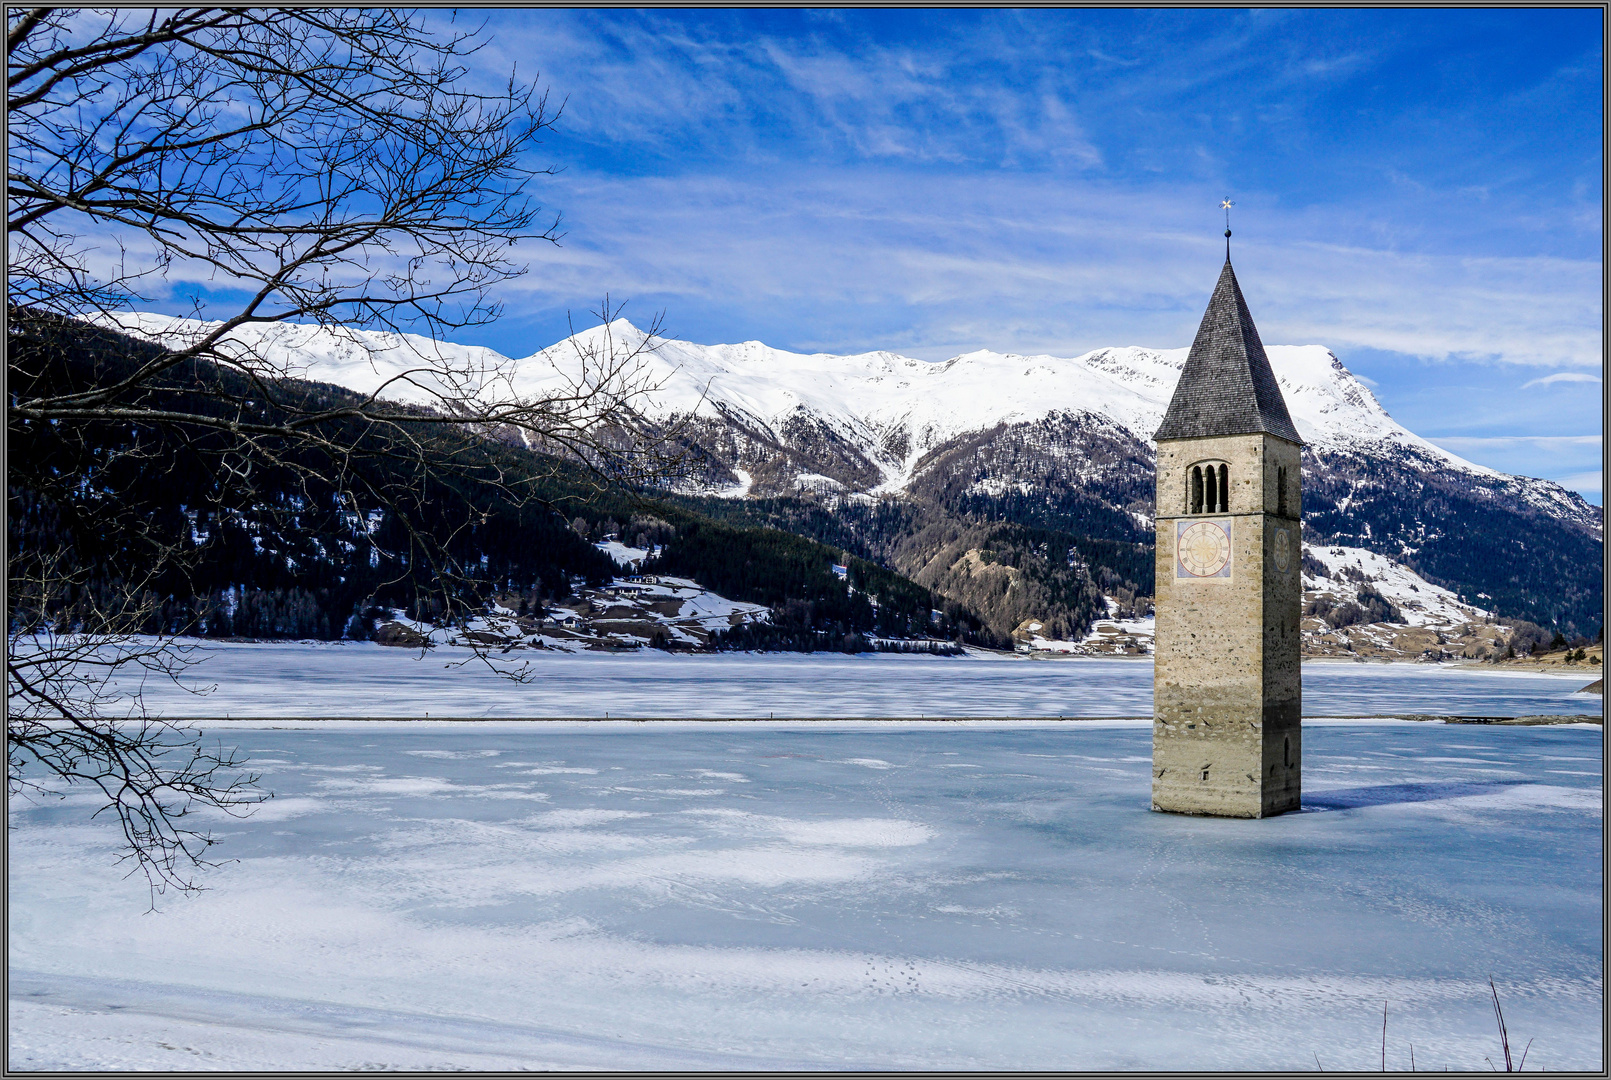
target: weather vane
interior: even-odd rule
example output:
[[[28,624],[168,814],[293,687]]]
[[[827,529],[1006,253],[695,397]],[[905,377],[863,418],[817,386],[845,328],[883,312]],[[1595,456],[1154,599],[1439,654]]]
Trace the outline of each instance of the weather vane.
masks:
[[[1221,203],[1221,207],[1225,210],[1226,218],[1226,229],[1224,234],[1227,242],[1227,259],[1229,259],[1229,240],[1232,234],[1229,221],[1229,209],[1235,205],[1233,201],[1227,196]]]

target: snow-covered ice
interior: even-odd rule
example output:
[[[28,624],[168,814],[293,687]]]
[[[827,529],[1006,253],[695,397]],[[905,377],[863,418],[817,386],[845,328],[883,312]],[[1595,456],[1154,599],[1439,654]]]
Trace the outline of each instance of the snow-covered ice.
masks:
[[[157,679],[145,683],[145,706],[164,716],[601,717],[993,717],[1136,716],[1151,715],[1153,670],[1150,658],[1082,658],[1046,659],[869,654],[739,654],[669,655],[652,650],[623,654],[568,654],[551,651],[514,654],[533,676],[523,685],[500,676],[464,648],[435,648],[426,653],[365,643],[205,643],[196,654],[207,659],[190,669],[186,686],[213,691],[201,695]],[[1312,716],[1422,714],[1500,716],[1599,712],[1601,698],[1576,693],[1599,673],[1554,674],[1475,667],[1322,662],[1304,664],[1304,715]],[[712,616],[730,611],[710,597]]]
[[[13,806],[9,861],[10,1069],[1098,1069],[1377,1069],[1383,1001],[1388,1001],[1387,1066],[1469,1069],[1499,1054],[1486,977],[1497,981],[1513,1042],[1532,1040],[1529,1068],[1598,1070],[1603,1054],[1602,732],[1594,726],[1500,727],[1377,721],[1308,722],[1304,733],[1306,812],[1258,822],[1187,818],[1147,810],[1149,730],[1144,722],[762,723],[252,722],[211,725],[208,734],[247,751],[276,797],[247,821],[217,820],[223,866],[207,874],[205,894],[162,899],[153,915],[141,882],[119,878],[111,825],[86,822],[84,801]],[[973,664],[912,669],[1079,673],[1077,663]]]

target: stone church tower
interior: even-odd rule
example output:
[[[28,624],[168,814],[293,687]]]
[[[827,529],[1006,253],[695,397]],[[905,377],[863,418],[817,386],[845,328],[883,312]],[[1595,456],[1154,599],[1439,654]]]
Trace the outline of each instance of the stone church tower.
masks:
[[[1160,428],[1156,434],[1156,647],[1152,806],[1156,810],[1205,815],[1257,818],[1299,809],[1301,792],[1300,557],[1300,437],[1291,420],[1228,256]]]

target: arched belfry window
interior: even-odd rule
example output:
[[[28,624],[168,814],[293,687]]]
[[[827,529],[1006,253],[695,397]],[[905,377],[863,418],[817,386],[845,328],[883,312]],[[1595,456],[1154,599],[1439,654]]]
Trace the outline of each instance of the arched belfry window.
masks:
[[[1228,513],[1229,478],[1227,465],[1220,463],[1200,463],[1191,467],[1188,482],[1188,514]]]

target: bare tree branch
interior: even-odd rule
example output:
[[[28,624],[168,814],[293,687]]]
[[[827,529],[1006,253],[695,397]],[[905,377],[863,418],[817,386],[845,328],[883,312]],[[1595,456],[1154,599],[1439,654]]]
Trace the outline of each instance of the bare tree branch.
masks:
[[[64,797],[71,788],[93,786],[105,800],[95,816],[109,813],[119,825],[131,871],[143,873],[155,897],[170,887],[189,892],[197,887],[192,869],[208,865],[204,853],[215,842],[209,832],[191,827],[185,819],[203,807],[239,815],[269,796],[254,789],[257,777],[241,770],[242,763],[233,752],[205,748],[197,732],[144,714],[138,687],[127,687],[131,674],[176,680],[193,661],[196,646],[141,633],[159,599],[142,580],[99,594],[83,588],[88,577],[60,552],[15,556],[7,573],[11,607],[6,661],[8,794],[30,797]]]
[[[7,10],[7,421],[9,441],[8,778],[14,790],[45,791],[50,781],[97,787],[152,885],[191,887],[180,867],[199,860],[208,840],[180,825],[192,805],[241,810],[252,798],[231,757],[203,752],[191,734],[145,715],[121,689],[131,673],[174,679],[190,660],[184,634],[219,614],[217,597],[196,608],[188,578],[208,544],[284,542],[411,589],[445,621],[463,621],[483,605],[488,582],[467,553],[488,518],[487,502],[540,509],[543,480],[557,469],[578,470],[595,486],[657,482],[677,471],[676,434],[644,419],[659,328],[623,341],[609,325],[619,311],[605,298],[601,334],[571,336],[567,361],[538,383],[503,358],[440,348],[446,332],[498,318],[497,287],[526,271],[520,245],[558,242],[559,219],[533,202],[531,152],[559,114],[536,87],[512,77],[489,84],[473,59],[488,39],[478,31],[434,34],[423,14],[389,9],[39,9]],[[324,334],[386,374],[364,394],[311,384],[297,347],[283,347],[283,334]],[[129,501],[133,486],[160,484],[164,470],[182,470],[188,523]],[[194,318],[167,325],[159,348],[139,346],[141,309],[178,300]],[[519,678],[487,645],[477,657]],[[342,550],[323,552],[312,527]]]

